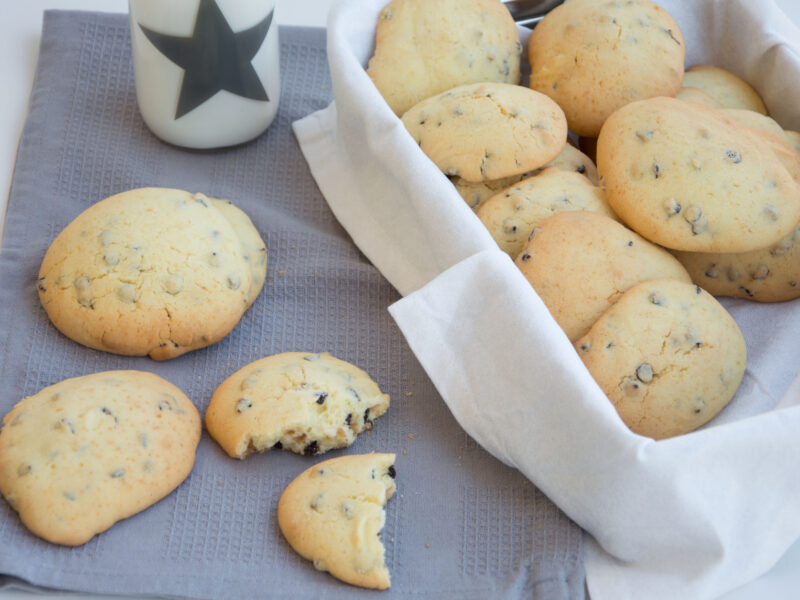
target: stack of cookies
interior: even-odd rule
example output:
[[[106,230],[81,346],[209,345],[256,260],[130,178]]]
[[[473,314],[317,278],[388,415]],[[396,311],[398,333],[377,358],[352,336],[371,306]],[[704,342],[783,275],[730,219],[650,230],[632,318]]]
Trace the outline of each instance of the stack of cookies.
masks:
[[[427,16],[410,0],[394,0],[381,12],[375,52],[367,71],[424,153],[439,167],[539,294],[631,431],[658,439],[689,432],[713,418],[734,396],[746,369],[746,347],[740,329],[714,296],[733,296],[767,302],[789,300],[800,296],[800,184],[799,134],[784,130],[769,115],[755,90],[736,75],[714,66],[684,67],[686,48],[680,28],[668,13],[650,0],[573,0],[551,11],[534,29],[527,48],[531,71],[527,89],[506,78],[479,69],[474,57],[507,56],[514,39],[507,14],[500,18],[498,0],[459,2],[458,35],[448,29],[455,23],[435,11],[449,11],[448,2],[426,2]],[[404,57],[414,53],[411,72],[389,71],[387,56]],[[426,97],[413,104],[396,103],[395,95],[410,86]],[[429,40],[417,56],[410,35],[423,30]],[[486,31],[490,7],[496,33],[490,38]],[[402,55],[395,45],[407,41]],[[496,39],[506,40],[501,54]]]

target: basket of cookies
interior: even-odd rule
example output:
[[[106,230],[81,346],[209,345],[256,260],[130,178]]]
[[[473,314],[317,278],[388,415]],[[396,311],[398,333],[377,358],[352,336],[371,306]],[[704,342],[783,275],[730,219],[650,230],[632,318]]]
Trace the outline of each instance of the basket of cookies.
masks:
[[[800,425],[797,330],[800,325],[800,153],[800,113],[791,99],[800,93],[800,48],[792,44],[798,32],[772,3],[756,8],[744,1],[683,3],[673,0],[573,0],[550,12],[531,33],[517,28],[500,2],[484,0],[465,3],[355,0],[339,4],[330,15],[328,47],[336,103],[295,123],[295,132],[323,195],[356,244],[405,297],[389,309],[460,425],[494,456],[521,471],[591,535],[586,564],[590,592],[600,597],[712,597],[764,573],[800,535],[792,471],[800,456],[796,430]]]

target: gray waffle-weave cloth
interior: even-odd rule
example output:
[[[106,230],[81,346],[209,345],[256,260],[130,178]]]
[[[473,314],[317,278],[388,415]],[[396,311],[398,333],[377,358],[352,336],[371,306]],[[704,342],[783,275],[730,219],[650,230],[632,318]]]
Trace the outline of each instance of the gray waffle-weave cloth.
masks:
[[[204,432],[192,474],[176,491],[151,508],[120,523],[79,548],[53,546],[29,534],[7,503],[0,500],[0,587],[26,586],[97,593],[199,598],[375,598],[380,593],[352,588],[319,571],[292,551],[279,532],[275,512],[283,487],[311,464],[342,453],[397,452],[398,491],[388,504],[384,539],[393,587],[379,598],[583,598],[582,531],[525,478],[490,457],[457,425],[385,309],[400,297],[356,248],[336,221],[311,176],[291,131],[291,122],[329,104],[332,94],[326,58],[324,29],[281,28],[281,93],[279,115],[265,134],[250,144],[220,151],[190,152],[162,143],[143,124],[136,105],[127,15],[53,11],[45,14],[39,62],[13,180],[0,261],[0,414],[6,414],[18,400],[65,378],[111,369],[138,369],[154,372],[182,388],[203,414],[214,388],[235,370],[260,357],[284,351],[328,351],[365,369],[393,399],[389,412],[349,448],[313,458],[273,451],[241,461],[231,460]],[[230,199],[249,214],[268,246],[269,268],[264,291],[233,332],[218,344],[164,363],[97,352],[70,341],[51,325],[38,300],[35,284],[42,256],[57,233],[89,205],[122,190],[146,186],[174,187]]]

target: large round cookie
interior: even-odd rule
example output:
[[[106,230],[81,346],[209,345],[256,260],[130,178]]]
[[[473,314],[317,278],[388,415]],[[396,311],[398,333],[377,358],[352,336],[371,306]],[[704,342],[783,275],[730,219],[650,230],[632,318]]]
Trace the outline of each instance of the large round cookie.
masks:
[[[539,168],[557,157],[566,145],[567,127],[562,109],[547,96],[520,86],[498,83],[482,83],[460,86],[420,102],[403,115],[402,120],[406,128],[427,156],[448,176],[458,176],[472,182],[499,179]]]
[[[391,0],[381,12],[377,23],[375,52],[368,65],[367,72],[393,111],[399,116],[422,100],[459,85],[489,81],[517,84],[520,79],[520,57],[522,49],[517,28],[507,9],[497,0]]]
[[[502,250],[514,258],[519,254],[532,232],[547,218],[557,213],[568,211],[591,211],[616,219],[615,215],[606,202],[602,190],[590,182],[585,176],[573,171],[564,171],[552,166],[536,175],[521,181],[490,198],[477,209],[476,214],[491,234]]]
[[[213,394],[205,418],[207,429],[211,435],[231,457],[243,459],[252,453],[281,448],[305,455],[321,454],[331,449],[349,446],[360,432],[371,427],[374,420],[383,415],[388,408],[390,399],[362,369],[326,353],[288,352],[266,357],[244,366],[225,380]]]
[[[651,241],[673,249],[703,252],[745,252],[774,244],[793,230],[800,219],[800,189],[761,134],[739,125],[720,111],[702,105],[669,98],[655,98],[626,105],[607,120],[598,139],[597,162],[609,204],[626,224]]]
[[[629,289],[592,327],[588,334],[577,341],[575,347],[593,377],[612,402],[623,421],[633,432],[659,440],[691,431],[712,419],[733,397],[743,377],[746,365],[746,348],[744,339],[734,319],[711,295],[697,286],[670,279],[646,281]]]
[[[572,342],[585,334],[598,318],[630,287],[644,280],[668,277],[690,282],[689,274],[673,256],[607,216],[591,212],[577,211],[559,213],[545,220],[534,233],[515,262]]]
[[[581,136],[596,137],[605,119],[617,109],[630,102],[656,96],[674,96],[682,86],[685,51],[684,41],[677,24],[665,10],[648,0],[630,0],[623,2],[604,0],[572,0],[551,11],[535,28],[530,39],[528,50],[531,67],[530,86],[554,99],[564,109],[570,129]]]
[[[477,210],[489,198],[522,180],[533,176],[550,167],[555,167],[561,170],[579,173],[586,176],[594,185],[598,185],[599,179],[596,167],[590,158],[568,142],[557,157],[538,169],[524,173],[496,180],[491,180],[479,182],[469,182],[459,177],[452,177],[451,180],[461,196],[473,210]]]
[[[743,79],[724,69],[709,65],[697,65],[688,69],[684,75],[684,86],[697,88],[717,101],[725,108],[744,109],[755,111],[765,115],[767,111],[763,101],[757,92]]]
[[[201,432],[200,418],[193,404],[178,388],[156,375],[139,371],[108,371],[62,381],[20,401],[4,418],[0,438],[0,493],[19,514],[22,521],[34,534],[53,543],[73,546],[83,544],[118,521],[140,512],[173,491],[188,475],[192,468]]]
[[[384,507],[396,488],[395,481],[394,454],[367,454],[343,456],[327,460],[309,468],[292,481],[283,493],[278,504],[278,524],[287,541],[298,554],[311,561],[316,569],[329,572],[335,577],[350,584],[367,588],[386,589],[390,587],[390,574],[384,560],[385,552],[380,536],[386,517]]]
[[[42,303],[53,324],[69,338],[92,348],[125,355],[147,355],[160,361],[215,343],[230,332],[259,293],[266,273],[266,247],[247,216],[231,204],[180,190],[143,187],[109,197],[84,211],[57,236],[43,259],[37,285]]]
[[[730,296],[762,302],[780,302],[800,297],[800,226],[774,246],[750,252],[733,254],[674,252],[675,256],[684,266],[690,274],[694,282],[716,296]]]

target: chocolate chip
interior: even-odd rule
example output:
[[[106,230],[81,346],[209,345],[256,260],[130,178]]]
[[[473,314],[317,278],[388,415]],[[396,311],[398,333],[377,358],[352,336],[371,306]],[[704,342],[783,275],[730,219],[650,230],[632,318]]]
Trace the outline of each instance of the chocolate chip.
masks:
[[[303,451],[303,455],[308,456],[312,456],[317,454],[319,449],[318,448],[318,442],[315,440],[306,445]]]
[[[276,450],[280,450],[284,447],[283,446],[281,441],[276,441],[278,442],[275,442],[271,448],[271,449]]]
[[[314,510],[317,510],[322,501],[324,495],[323,493],[319,493],[311,502],[310,504],[310,508]]]
[[[109,266],[116,266],[119,262],[119,256],[116,254],[111,253],[103,255],[103,259],[105,263]]]
[[[387,472],[389,476],[393,479],[397,478],[396,477],[396,471],[394,466],[391,464],[388,468]]]
[[[650,141],[653,137],[653,132],[649,130],[645,131],[637,131],[636,134],[637,138],[638,138],[643,142]]]
[[[354,515],[352,506],[348,504],[342,504],[342,511],[347,519],[352,519]]]
[[[776,221],[780,218],[780,213],[778,209],[773,206],[766,206],[763,211],[766,216],[772,221]]]
[[[739,288],[738,289],[743,292],[749,297],[753,297],[754,296],[753,292],[749,289],[743,286],[739,286]]]
[[[739,272],[734,269],[733,267],[729,267],[726,274],[729,281],[733,282],[737,281],[740,277],[740,276]]]
[[[175,295],[182,291],[183,285],[184,284],[182,275],[177,273],[173,273],[168,276],[164,281],[163,286],[166,292],[172,295]]]
[[[37,280],[37,287],[40,291],[45,292],[47,291],[45,285],[44,286],[45,277],[43,277]]]
[[[194,195],[194,200],[198,203],[202,205],[203,207],[207,207],[208,206],[206,202],[205,201],[205,196],[199,193]]]
[[[585,174],[586,170],[586,166],[582,164],[576,168],[576,171],[581,174]]]
[[[241,282],[239,275],[235,274],[229,274],[227,277],[227,284],[230,289],[235,290],[240,288]]]
[[[243,397],[238,400],[237,405],[236,412],[240,414],[244,412],[248,409],[252,407],[252,402],[246,398]]]
[[[528,252],[526,252],[521,255],[520,260],[524,262],[530,260],[531,256]]]
[[[70,501],[74,502],[76,499],[76,497],[72,492],[66,491],[64,493],[63,491],[63,496]]]
[[[742,159],[738,151],[734,150],[727,150],[725,154],[726,158],[733,163],[736,164],[740,163]]]
[[[328,392],[322,392],[320,393],[319,393],[316,399],[316,403],[319,405],[323,405],[325,401],[328,396]]]
[[[32,471],[32,465],[28,464],[23,464],[18,466],[17,473],[18,477],[22,477],[27,475],[31,473]]]
[[[628,248],[633,246],[633,242],[634,241],[630,240],[627,243]]]
[[[359,395],[354,388],[350,387],[346,389],[349,392],[355,397],[357,401],[361,401],[361,399]]]
[[[637,367],[636,371],[636,375],[637,379],[643,383],[648,384],[652,382],[654,375],[652,367],[647,363],[642,363]]]
[[[656,162],[657,163],[653,163],[653,170],[654,176],[657,180],[658,179],[662,173],[662,168],[660,164]]]
[[[220,260],[219,256],[217,252],[213,252],[209,255],[208,262],[211,266],[216,267],[220,265]]]
[[[147,433],[142,432],[141,434],[140,432],[140,440],[142,447],[147,448],[148,446],[148,437]]]
[[[75,428],[71,420],[65,417],[59,420],[57,424],[57,428],[65,427],[71,434],[75,435]]]
[[[352,413],[348,413],[345,419],[345,423],[349,426],[351,425],[352,417]]]
[[[715,279],[719,277],[719,269],[718,269],[716,264],[714,263],[705,271],[705,275],[711,279]]]
[[[74,282],[74,287],[80,291],[84,291],[88,290],[90,286],[90,282],[89,278],[84,276],[79,276],[81,277],[76,278]]]
[[[581,343],[580,349],[581,351],[586,352],[590,350],[591,348],[591,343],[583,343],[582,345]]]
[[[695,286],[697,296],[701,294],[701,288],[699,286]]]
[[[653,304],[659,306],[664,306],[666,302],[665,298],[662,293],[656,292],[652,292],[649,297],[649,301]]]
[[[125,474],[125,469],[123,468],[118,468],[113,471],[109,474],[111,478],[122,478]]]
[[[681,205],[674,199],[672,198],[665,200],[662,204],[663,209],[669,218],[681,212]]]
[[[367,408],[364,413],[364,419],[363,419],[365,424],[371,423],[369,416],[370,408]]]
[[[118,299],[123,302],[128,303],[135,303],[137,299],[137,290],[133,285],[129,284],[124,284],[118,288],[117,293]]]
[[[304,360],[311,362],[315,361],[320,360],[320,355],[318,354],[311,354],[303,357]]]
[[[610,349],[615,345],[614,341],[611,341],[607,343],[605,347],[606,349]]]

